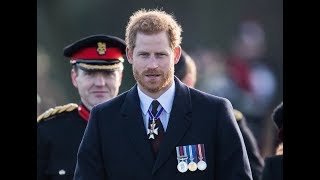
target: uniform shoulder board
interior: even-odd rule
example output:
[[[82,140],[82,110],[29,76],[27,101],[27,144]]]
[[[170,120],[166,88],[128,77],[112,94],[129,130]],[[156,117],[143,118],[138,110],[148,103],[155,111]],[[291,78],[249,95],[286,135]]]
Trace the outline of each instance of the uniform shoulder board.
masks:
[[[40,122],[42,120],[57,114],[59,114],[63,112],[68,112],[72,111],[78,107],[78,105],[73,103],[71,103],[61,106],[57,106],[53,108],[51,108],[46,111],[40,115],[38,116],[37,121],[38,122]]]
[[[241,121],[239,120],[243,119],[243,115],[239,110],[233,109],[233,112],[237,121]]]

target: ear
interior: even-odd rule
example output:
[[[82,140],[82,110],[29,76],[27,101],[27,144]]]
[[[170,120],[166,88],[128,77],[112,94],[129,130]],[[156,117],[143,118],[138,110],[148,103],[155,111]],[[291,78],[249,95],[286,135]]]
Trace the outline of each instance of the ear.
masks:
[[[177,46],[174,50],[174,64],[177,64],[180,58],[181,54],[181,46]]]
[[[76,80],[77,76],[77,73],[73,68],[71,71],[71,75],[72,83],[77,89],[78,85]]]
[[[129,63],[132,64],[133,58],[133,50],[130,50],[127,46],[126,51],[126,56]]]

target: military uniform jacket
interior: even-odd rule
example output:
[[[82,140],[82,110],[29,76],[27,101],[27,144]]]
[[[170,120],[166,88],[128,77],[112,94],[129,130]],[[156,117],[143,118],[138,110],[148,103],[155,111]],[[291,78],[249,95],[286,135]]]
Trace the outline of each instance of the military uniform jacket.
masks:
[[[130,90],[107,102],[98,105],[93,108],[90,115],[90,119],[82,141],[79,148],[78,159],[75,174],[75,180],[118,180],[122,179],[139,180],[189,180],[193,179],[202,180],[250,180],[252,177],[248,159],[243,140],[238,126],[232,111],[231,103],[226,99],[207,94],[188,87],[175,78],[176,89],[167,129],[161,143],[158,155],[156,159],[154,158],[143,121],[142,113],[136,85]],[[176,147],[196,144],[204,144],[207,167],[205,170],[187,171],[182,173],[177,170],[177,160]]]
[[[262,179],[263,180],[283,180],[283,155],[273,155],[275,156],[267,157],[265,160],[265,166],[263,170]]]
[[[68,112],[67,111],[61,112],[47,118],[41,119],[37,124],[37,180],[72,180],[73,178],[76,163],[76,159],[78,148],[80,144],[84,131],[86,127],[87,123],[79,114],[76,106],[72,111]],[[50,110],[55,111],[56,109]]]

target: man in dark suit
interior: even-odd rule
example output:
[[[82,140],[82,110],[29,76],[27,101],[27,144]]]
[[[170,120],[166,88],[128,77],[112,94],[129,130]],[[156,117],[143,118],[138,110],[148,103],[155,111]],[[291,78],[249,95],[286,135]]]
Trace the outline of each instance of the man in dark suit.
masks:
[[[241,134],[233,113],[231,104],[227,99],[207,94],[184,85],[178,78],[174,77],[174,66],[179,60],[181,53],[181,28],[172,16],[161,10],[139,10],[131,16],[126,29],[127,58],[133,69],[133,75],[138,83],[128,91],[107,102],[95,106],[92,110],[89,122],[80,145],[75,173],[75,180],[79,180],[150,179],[159,180],[167,179],[186,180],[190,179],[235,180],[250,180],[252,177],[247,154]]]
[[[80,143],[90,115],[90,111],[94,105],[108,100],[118,95],[119,88],[121,84],[123,67],[123,56],[125,53],[125,42],[117,37],[102,35],[93,35],[82,39],[71,44],[64,49],[64,55],[69,58],[72,65],[71,74],[72,83],[78,89],[81,100],[79,104],[72,103],[65,105],[52,108],[40,115],[37,119],[37,180],[72,180],[73,178],[78,148]]]
[[[265,161],[265,166],[263,170],[262,179],[263,180],[282,180],[283,178],[283,103],[280,103],[274,110],[272,116],[273,121],[274,121],[276,126],[278,129],[278,136],[280,144],[275,155],[266,158]]]

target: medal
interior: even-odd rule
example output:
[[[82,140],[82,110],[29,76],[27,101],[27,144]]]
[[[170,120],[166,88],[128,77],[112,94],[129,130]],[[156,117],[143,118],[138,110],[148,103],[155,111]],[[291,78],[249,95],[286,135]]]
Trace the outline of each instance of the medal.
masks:
[[[154,134],[157,135],[158,135],[158,128],[155,128],[156,124],[154,119],[153,119],[151,124],[150,125],[150,129],[147,130],[147,134],[149,135],[149,139],[154,139]]]
[[[198,169],[202,171],[206,169],[207,165],[205,161],[201,160],[197,163]]]
[[[161,108],[156,115],[157,116],[153,116],[153,115],[150,111],[149,109],[148,112],[148,113],[151,119],[152,119],[152,123],[150,125],[150,130],[148,127],[147,134],[149,135],[149,139],[155,139],[155,135],[158,135],[158,128],[159,127],[155,128],[156,125],[155,120],[159,118],[160,115],[164,109],[162,106]]]
[[[188,159],[190,159],[190,163],[188,165],[188,169],[191,171],[196,171],[197,169],[197,164],[192,160],[194,160],[193,153],[192,145],[189,145],[189,154],[190,158]]]
[[[178,146],[180,147],[176,147],[177,158],[178,162],[177,168],[179,172],[183,173],[187,171],[188,169],[188,165],[186,161],[187,161],[188,157],[186,155],[185,157],[186,151],[185,146],[181,147],[183,146]]]
[[[198,168],[196,163],[192,161],[192,162],[189,163],[188,168],[190,171],[196,171],[197,169]]]
[[[198,169],[202,171],[206,169],[207,165],[205,161],[203,160],[204,158],[204,146],[201,145],[203,144],[199,144],[197,145],[198,149],[199,162],[197,163]]]
[[[177,168],[179,172],[183,173],[187,171],[188,170],[188,166],[186,162],[184,161],[182,161],[178,163]]]

